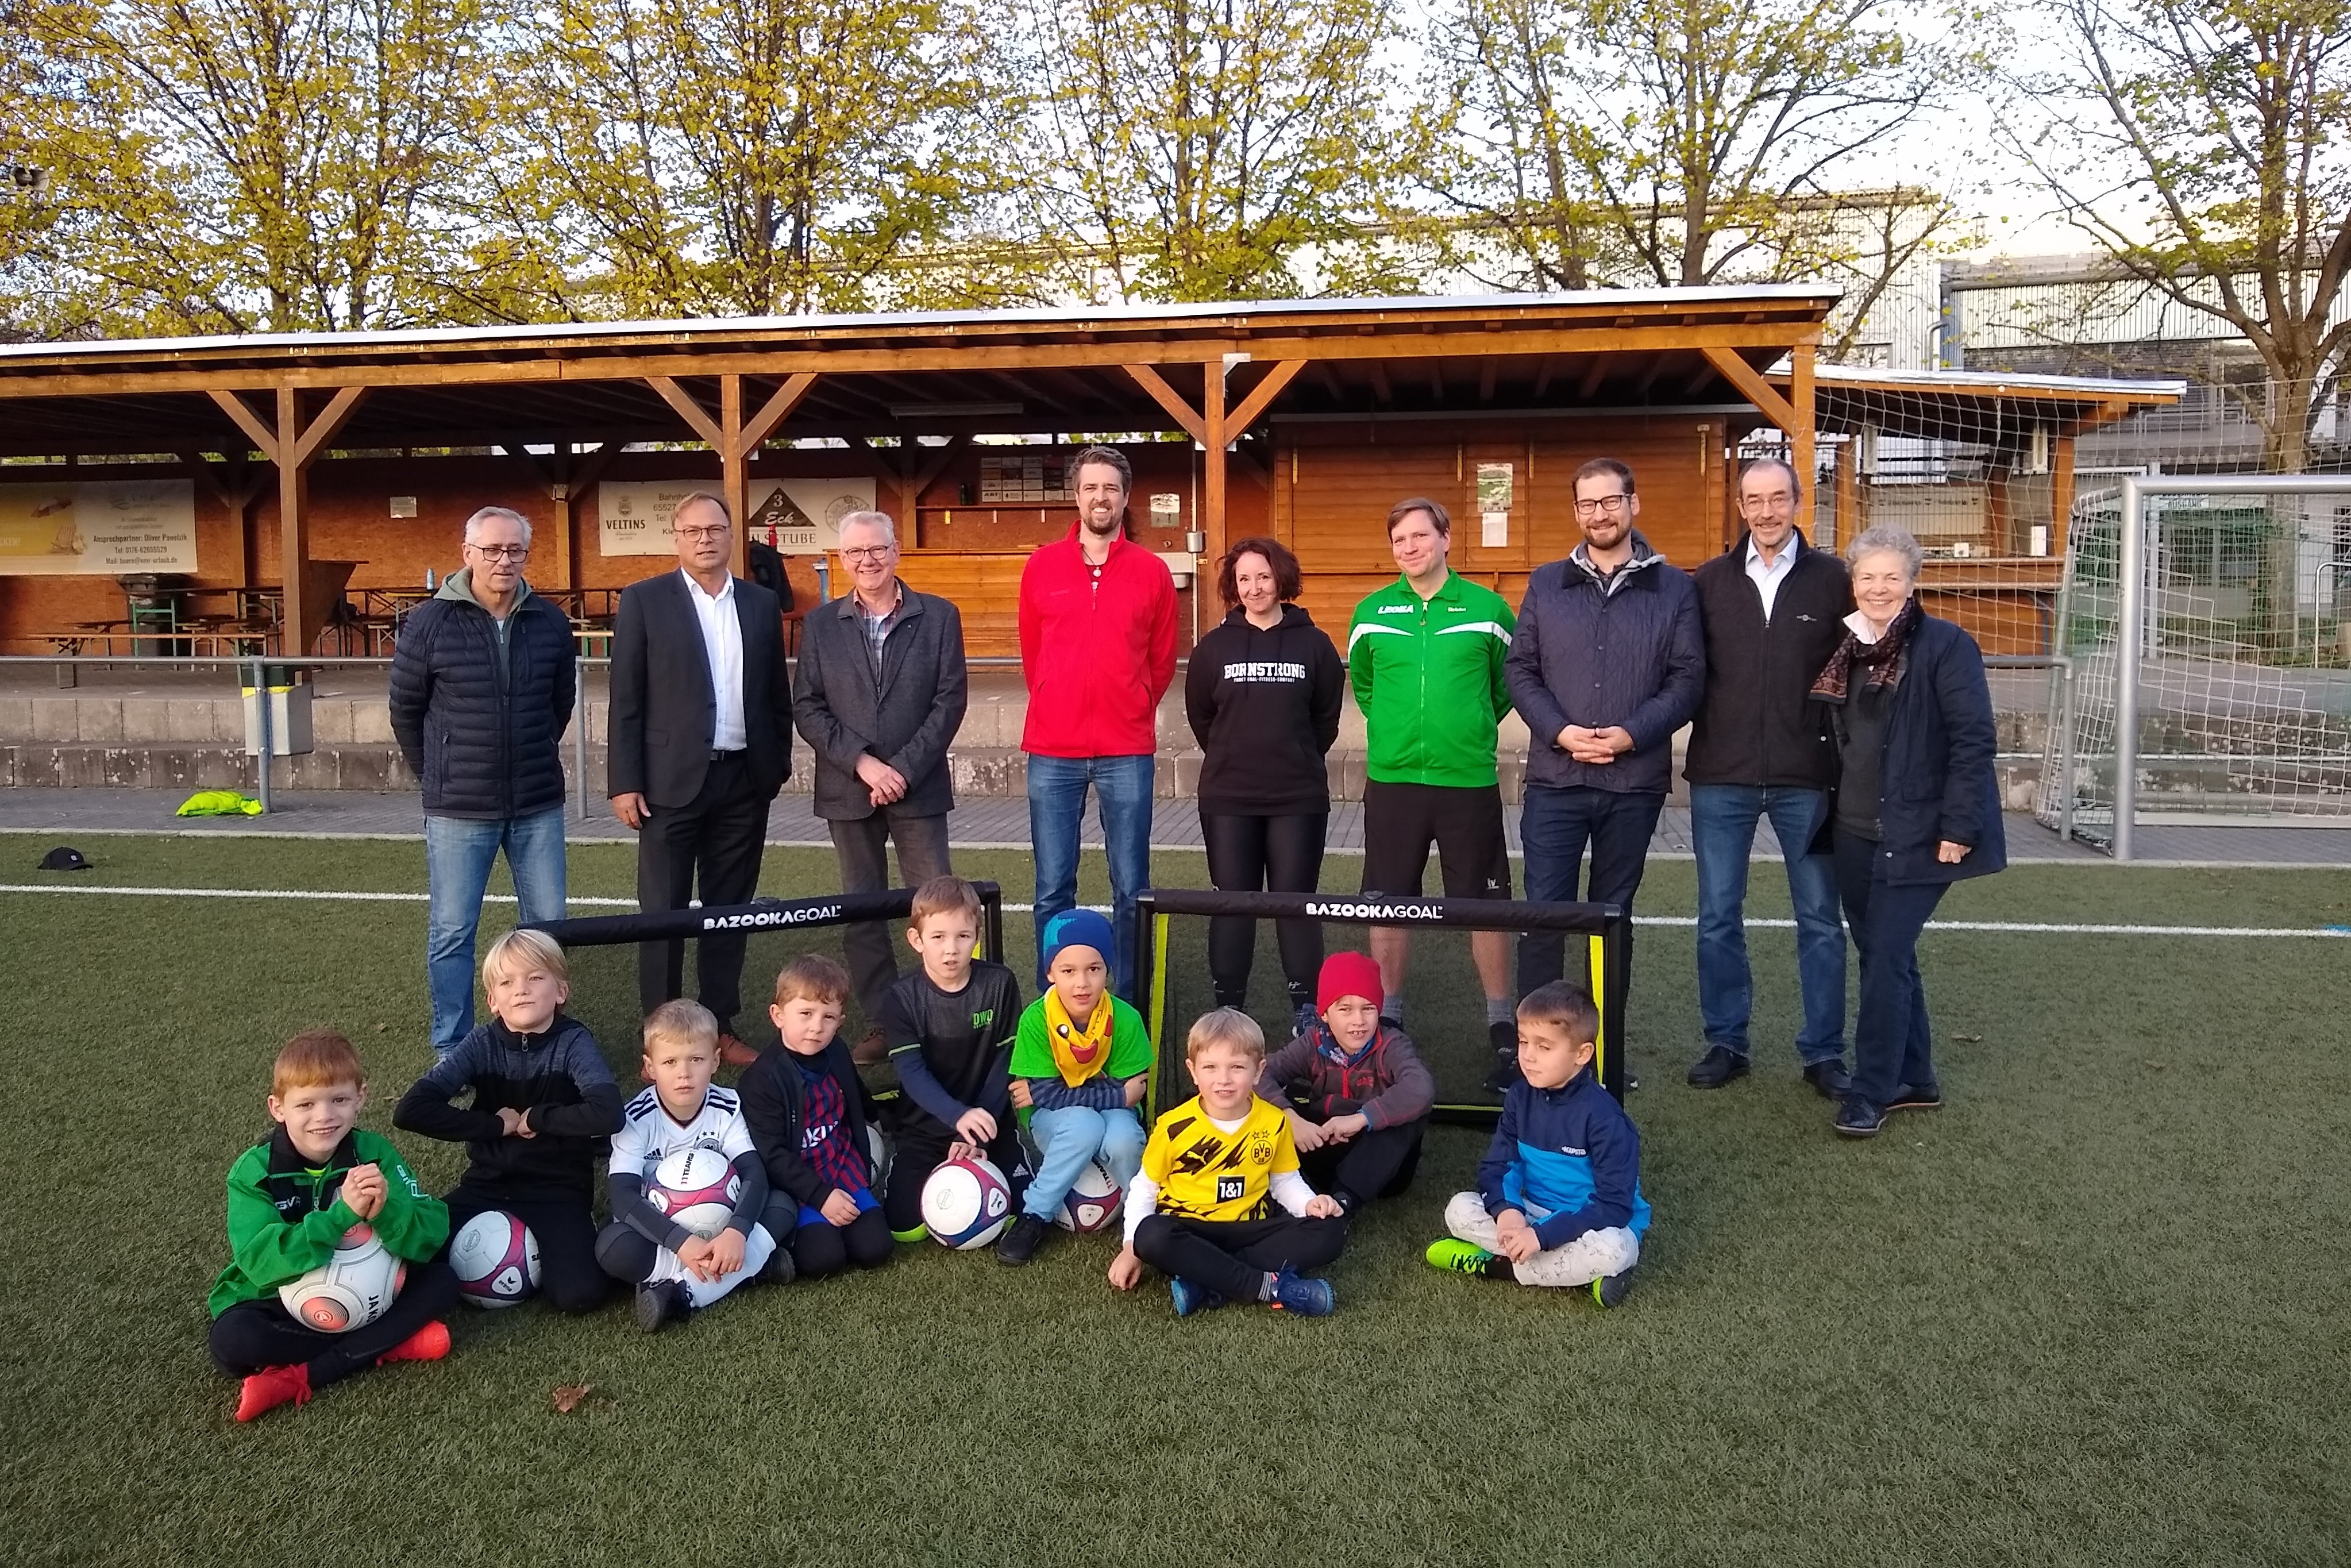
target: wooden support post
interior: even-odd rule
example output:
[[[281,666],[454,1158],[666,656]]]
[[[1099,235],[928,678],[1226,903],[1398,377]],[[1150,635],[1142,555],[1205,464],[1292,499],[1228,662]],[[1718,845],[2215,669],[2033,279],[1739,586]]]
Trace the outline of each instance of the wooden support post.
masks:
[[[1802,496],[1797,513],[1797,526],[1809,536],[1813,528],[1817,476],[1814,381],[1815,346],[1809,343],[1797,343],[1791,351],[1792,374],[1790,401],[1795,420],[1788,429],[1792,462],[1802,481]]]
[[[2069,433],[2057,435],[2053,444],[2051,496],[2052,501],[2052,519],[2049,538],[2050,554],[2061,559],[2065,555],[2070,530],[2070,519],[2076,489],[2075,463],[2075,436]]]
[[[1204,364],[1204,404],[1202,424],[1204,439],[1205,517],[1207,557],[1212,560],[1220,559],[1227,548],[1227,436],[1225,367],[1220,361]],[[1195,576],[1196,589],[1201,580]]]
[[[722,497],[735,517],[733,570],[739,576],[747,570],[748,533],[747,499],[747,464],[750,455],[806,396],[820,378],[813,372],[794,373],[748,421],[743,415],[741,375],[733,372],[719,376],[721,410],[715,420],[707,409],[669,376],[654,375],[644,379],[721,459]]]
[[[1819,548],[1840,549],[1867,527],[1859,468],[1860,437],[1850,436],[1839,445],[1836,458],[1834,517],[1837,538],[1824,542],[1813,536]]]
[[[1810,538],[1813,510],[1815,442],[1813,379],[1815,346],[1799,343],[1790,352],[1792,370],[1790,392],[1784,397],[1733,349],[1707,345],[1700,350],[1723,376],[1789,439],[1791,463],[1798,473],[1803,495],[1797,512],[1797,524]]]
[[[281,657],[297,658],[308,653],[329,613],[322,594],[310,593],[306,579],[308,562],[307,468],[344,424],[368,389],[351,385],[338,390],[314,419],[303,422],[298,392],[289,384],[276,388],[274,424],[260,418],[237,392],[214,390],[209,395],[277,469],[281,570]]]
[[[743,440],[742,376],[731,373],[720,376],[720,406],[719,425],[721,433],[722,494],[734,522],[732,571],[738,577],[747,576],[749,522],[747,502],[747,455]]]

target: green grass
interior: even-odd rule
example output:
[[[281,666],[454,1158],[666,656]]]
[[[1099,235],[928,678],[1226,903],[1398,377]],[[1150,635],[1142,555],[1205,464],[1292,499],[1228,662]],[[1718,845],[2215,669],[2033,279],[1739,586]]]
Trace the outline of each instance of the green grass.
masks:
[[[2351,1549],[2346,1126],[2350,955],[2335,943],[1936,933],[1923,946],[1949,1108],[1860,1146],[1838,1141],[1794,1072],[1792,936],[1758,932],[1758,1074],[1715,1095],[1679,1083],[1698,1037],[1687,929],[1642,932],[1631,1033],[1653,1231],[1635,1294],[1623,1310],[1438,1275],[1416,1260],[1481,1139],[1440,1128],[1413,1192],[1360,1222],[1328,1322],[1238,1310],[1176,1322],[1161,1285],[1120,1297],[1102,1283],[1108,1240],[1064,1241],[1025,1272],[923,1245],[875,1276],[741,1296],[683,1329],[643,1339],[616,1306],[584,1322],[534,1311],[462,1316],[451,1361],[363,1376],[246,1428],[204,1354],[203,1292],[222,1259],[220,1178],[261,1125],[268,1054],[293,1028],[325,1020],[351,1031],[375,1073],[374,1127],[425,1058],[422,905],[0,895],[0,1057],[11,1135],[0,1148],[0,1554],[14,1562],[330,1563],[517,1562],[1093,1563],[2339,1563]],[[2166,871],[2025,868],[1955,892],[1949,915],[2307,926],[2345,921],[2351,883],[2338,873]],[[419,845],[120,838],[99,841],[94,881],[144,885],[421,889]],[[1415,978],[1415,1030],[1469,1045],[1464,955],[1426,942]],[[574,892],[626,894],[625,850],[575,849]],[[770,852],[769,892],[822,891],[829,853]],[[1654,866],[1643,913],[1690,912],[1689,866]],[[625,1019],[624,969],[597,956],[582,1011]],[[1027,897],[1025,860],[974,853],[959,862]],[[1174,970],[1199,1006],[1201,931],[1178,925]],[[402,1139],[430,1182],[455,1181],[460,1150]],[[582,1380],[596,1396],[565,1416],[549,1391]],[[1163,880],[1197,883],[1196,858],[1163,855]],[[1785,912],[1771,873],[1757,876],[1756,913]],[[1008,918],[1017,966],[1028,963],[1028,919]]]

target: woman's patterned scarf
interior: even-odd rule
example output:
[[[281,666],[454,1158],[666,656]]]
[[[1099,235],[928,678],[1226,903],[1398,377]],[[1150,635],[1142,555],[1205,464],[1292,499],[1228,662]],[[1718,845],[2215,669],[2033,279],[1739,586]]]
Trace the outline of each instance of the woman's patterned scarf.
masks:
[[[1904,655],[1908,639],[1924,614],[1918,598],[1914,594],[1875,643],[1866,642],[1850,629],[1809,690],[1813,698],[1842,706],[1846,700],[1852,670],[1857,664],[1866,672],[1865,685],[1890,693],[1898,687],[1905,667]]]

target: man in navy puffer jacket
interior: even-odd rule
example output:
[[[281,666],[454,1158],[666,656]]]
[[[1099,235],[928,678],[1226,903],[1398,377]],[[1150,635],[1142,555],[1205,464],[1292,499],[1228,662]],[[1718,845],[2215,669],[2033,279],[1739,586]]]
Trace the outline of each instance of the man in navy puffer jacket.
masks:
[[[465,526],[465,569],[448,575],[436,597],[410,612],[396,646],[388,695],[392,726],[408,765],[422,781],[430,894],[427,947],[433,1044],[437,1053],[452,1051],[473,1029],[474,939],[490,871],[502,848],[517,886],[519,923],[563,918],[566,895],[564,827],[566,791],[559,748],[573,710],[576,673],[572,628],[563,611],[532,593],[522,575],[531,537],[528,520],[508,508],[491,507],[476,511]]]

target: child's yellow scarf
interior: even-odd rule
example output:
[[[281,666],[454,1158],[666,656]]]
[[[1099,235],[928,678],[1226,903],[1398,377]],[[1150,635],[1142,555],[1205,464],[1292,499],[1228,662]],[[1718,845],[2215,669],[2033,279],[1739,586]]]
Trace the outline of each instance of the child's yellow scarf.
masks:
[[[1110,1055],[1114,1010],[1113,1000],[1107,994],[1099,998],[1086,1025],[1081,1027],[1072,1021],[1057,990],[1048,988],[1044,998],[1047,1029],[1056,1069],[1066,1085],[1076,1088],[1101,1071],[1106,1065]]]

